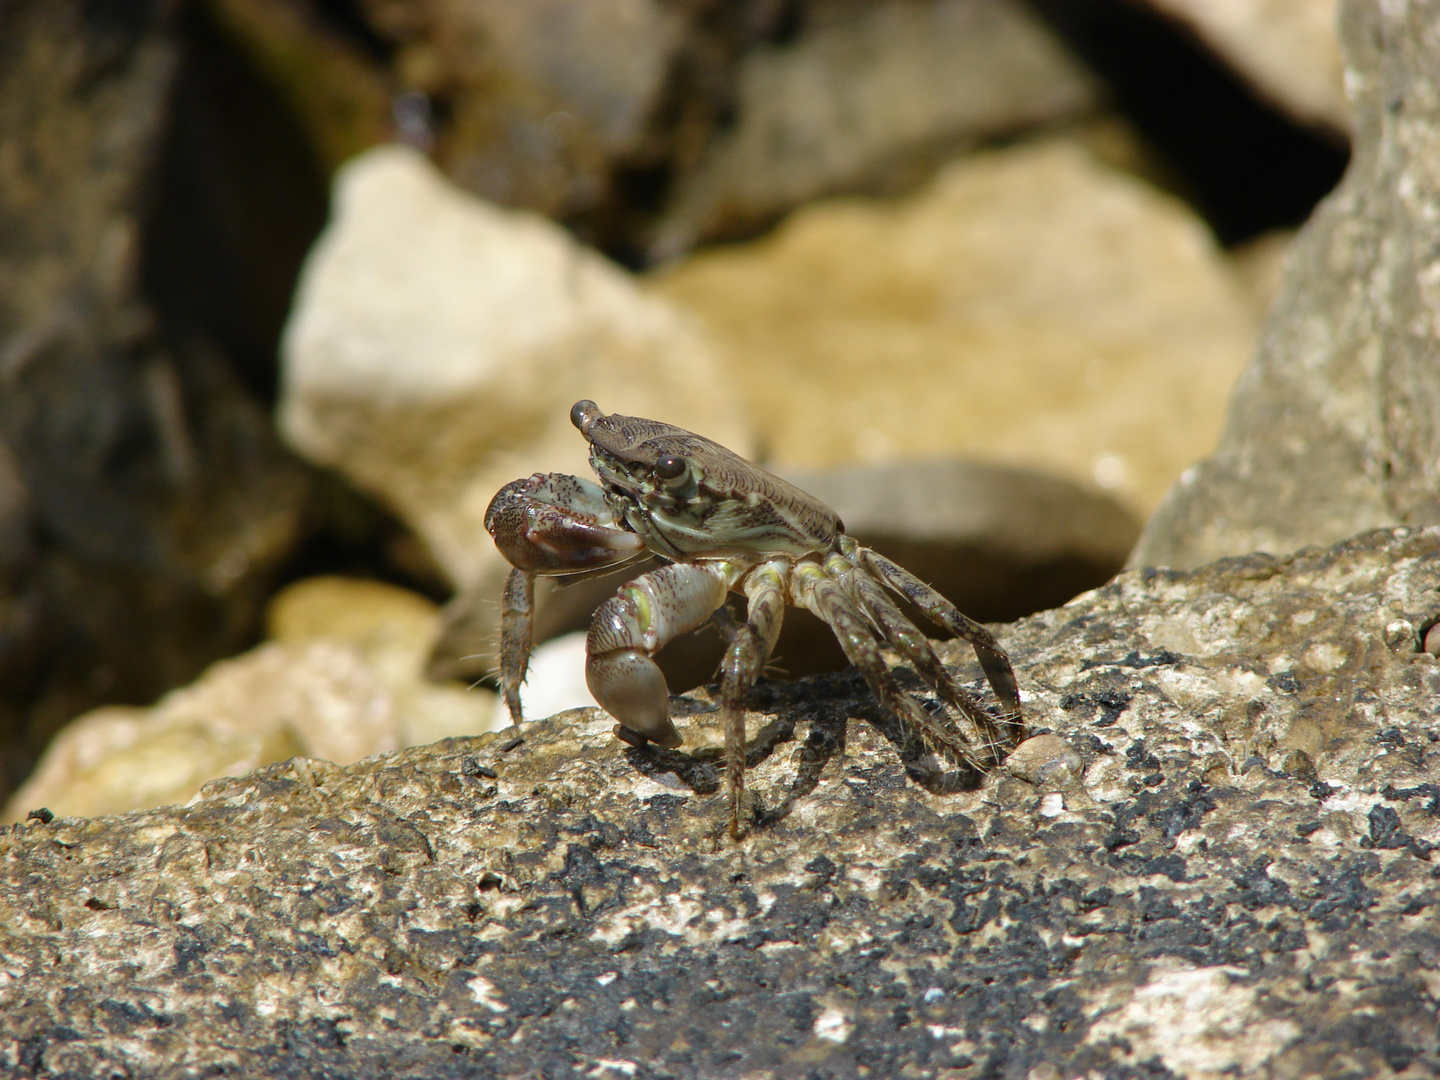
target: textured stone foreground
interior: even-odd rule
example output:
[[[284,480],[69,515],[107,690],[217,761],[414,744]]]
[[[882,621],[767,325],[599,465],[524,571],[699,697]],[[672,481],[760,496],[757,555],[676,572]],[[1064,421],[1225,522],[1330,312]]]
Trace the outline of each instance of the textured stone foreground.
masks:
[[[1439,983],[1440,662],[1419,650],[1420,635],[1440,614],[1440,528],[1366,533],[1332,549],[1230,559],[1189,573],[1134,571],[1068,605],[1005,628],[1035,729],[1064,737],[1027,746],[1029,759],[964,792],[921,759],[901,760],[853,675],[762,686],[751,719],[760,821],[742,846],[725,841],[713,706],[702,693],[686,698],[693,751],[641,753],[621,746],[598,714],[580,711],[528,727],[519,746],[504,734],[382,755],[347,768],[301,759],[212,785],[192,805],[90,820],[29,821],[0,835],[0,1073],[25,1076],[937,1076],[1363,1076],[1435,1074]]]

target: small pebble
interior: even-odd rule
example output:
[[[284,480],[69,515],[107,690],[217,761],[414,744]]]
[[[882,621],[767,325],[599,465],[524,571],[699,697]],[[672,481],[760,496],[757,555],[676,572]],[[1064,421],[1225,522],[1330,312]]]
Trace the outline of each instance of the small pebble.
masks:
[[[1385,626],[1384,639],[1388,648],[1395,652],[1403,655],[1415,652],[1419,639],[1415,627],[1408,620],[1398,619],[1390,622]]]
[[[1083,759],[1064,738],[1053,734],[1041,734],[1022,741],[1005,761],[1005,768],[1016,778],[1035,785],[1065,781],[1067,772],[1071,777],[1079,775],[1083,768]]]

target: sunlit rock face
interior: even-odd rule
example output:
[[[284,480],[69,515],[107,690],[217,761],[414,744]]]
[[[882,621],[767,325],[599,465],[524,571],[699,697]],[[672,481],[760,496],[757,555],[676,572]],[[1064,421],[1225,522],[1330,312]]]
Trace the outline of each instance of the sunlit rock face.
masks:
[[[303,758],[213,785],[189,805],[108,818],[32,820],[0,834],[0,1067],[10,1071],[178,1076],[209,1069],[265,1073],[277,1059],[350,1076],[677,1074],[874,1070],[890,1076],[1053,1063],[1062,1074],[1142,1068],[1194,1077],[1319,1075],[1342,1054],[1364,1072],[1437,1060],[1431,997],[1440,951],[1427,909],[1440,900],[1433,874],[1440,660],[1419,650],[1421,630],[1440,616],[1440,529],[1370,532],[1334,548],[1223,561],[1193,572],[1132,571],[1067,605],[1004,628],[1034,737],[976,788],[907,748],[852,673],[760,687],[751,703],[751,829],[739,845],[727,841],[717,709],[704,693],[676,700],[686,748],[667,752],[626,749],[597,710],[577,710],[523,729],[381,755],[345,769]]]

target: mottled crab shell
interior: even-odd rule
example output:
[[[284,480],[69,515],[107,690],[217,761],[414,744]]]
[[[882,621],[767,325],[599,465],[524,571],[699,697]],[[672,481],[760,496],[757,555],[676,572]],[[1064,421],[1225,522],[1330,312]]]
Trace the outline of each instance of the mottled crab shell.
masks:
[[[672,559],[734,556],[753,563],[773,554],[801,554],[829,550],[844,528],[839,516],[822,502],[710,440],[680,428],[644,418],[603,414],[593,402],[581,401],[572,410],[572,420],[591,445],[590,464],[612,500],[612,509],[657,552]],[[663,460],[668,477],[657,476],[656,465]]]

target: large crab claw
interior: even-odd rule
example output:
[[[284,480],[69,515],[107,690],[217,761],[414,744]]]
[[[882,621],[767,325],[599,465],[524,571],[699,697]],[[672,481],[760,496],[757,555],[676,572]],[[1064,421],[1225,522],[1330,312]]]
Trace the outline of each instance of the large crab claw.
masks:
[[[536,575],[559,576],[624,564],[643,553],[645,543],[634,533],[620,527],[602,488],[591,482],[571,475],[537,473],[502,487],[487,508],[484,525],[512,567],[503,595],[500,670],[502,689],[513,724],[521,721],[520,687],[526,675],[532,645],[534,585]],[[624,670],[609,678],[602,677],[593,657],[587,667],[587,682],[599,680],[603,689],[617,683],[628,688]],[[673,732],[667,716],[663,724],[654,724],[661,737]]]
[[[635,533],[619,528],[601,487],[572,475],[537,473],[504,486],[487,507],[484,524],[502,554],[518,570],[547,576],[578,573],[627,561],[640,553],[645,544]]]

